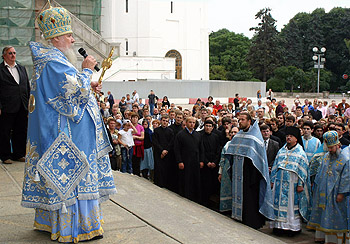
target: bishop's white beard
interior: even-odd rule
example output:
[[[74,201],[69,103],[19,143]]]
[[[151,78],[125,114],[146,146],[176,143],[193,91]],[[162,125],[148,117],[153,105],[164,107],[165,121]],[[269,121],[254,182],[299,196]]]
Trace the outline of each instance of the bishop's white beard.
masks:
[[[62,51],[69,61],[74,67],[77,67],[77,56],[72,47],[69,48],[69,49]]]
[[[75,51],[74,53],[73,45],[68,49],[64,50],[60,50],[67,58],[70,63],[75,67],[77,68],[77,57]],[[51,42],[51,39],[47,40],[42,36],[41,35],[40,42],[42,43],[46,46],[53,46]]]
[[[331,154],[330,153],[330,158],[334,160],[338,158],[340,156],[341,152],[341,148],[338,148],[336,152],[337,153]]]

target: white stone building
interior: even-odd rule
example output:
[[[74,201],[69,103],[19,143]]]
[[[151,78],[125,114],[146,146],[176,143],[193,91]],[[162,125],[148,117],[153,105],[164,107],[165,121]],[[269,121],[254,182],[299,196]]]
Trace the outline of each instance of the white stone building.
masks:
[[[101,7],[101,36],[110,43],[120,43],[120,56],[113,63],[112,67],[105,74],[105,81],[113,81],[153,79],[209,80],[209,34],[207,24],[207,4],[205,0],[102,0]],[[98,77],[99,73],[94,76]]]

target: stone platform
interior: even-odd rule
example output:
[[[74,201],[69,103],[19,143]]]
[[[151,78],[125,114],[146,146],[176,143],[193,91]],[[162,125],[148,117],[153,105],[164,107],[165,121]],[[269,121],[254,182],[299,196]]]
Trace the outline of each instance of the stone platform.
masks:
[[[105,222],[104,228],[105,232],[103,239],[91,242],[92,243],[126,243],[135,244],[140,243],[144,244],[171,243],[221,243],[257,243],[261,244],[284,243],[312,243],[309,235],[303,234],[298,237],[278,240],[273,236],[268,235],[262,232],[271,233],[270,229],[262,229],[263,232],[254,230],[239,223],[221,214],[206,208],[181,197],[167,190],[159,188],[147,180],[131,175],[114,172],[115,182],[119,193],[112,196],[110,200],[102,204],[102,209]],[[22,184],[24,167],[23,163],[17,162],[10,165],[0,164],[0,243],[53,243],[48,233],[33,230],[34,210],[24,208],[20,206]]]

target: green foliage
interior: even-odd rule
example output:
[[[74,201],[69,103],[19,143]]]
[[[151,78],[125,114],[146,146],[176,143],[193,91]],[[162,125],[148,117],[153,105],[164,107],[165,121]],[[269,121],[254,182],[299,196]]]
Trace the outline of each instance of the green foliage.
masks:
[[[283,81],[284,85],[283,89],[287,89],[291,91],[292,93],[295,88],[300,87],[303,91],[305,86],[307,82],[306,76],[303,70],[298,68],[294,66],[283,66],[276,69],[275,68],[274,74],[274,78]]]
[[[210,66],[210,80],[226,80],[227,72],[225,69],[225,67],[221,65],[214,65]]]
[[[286,90],[308,92],[317,91],[317,69],[314,68],[313,53],[312,48],[316,46],[317,48],[325,47],[327,50],[324,57],[326,58],[325,69],[321,69],[320,80],[320,91],[328,90],[333,91],[350,91],[350,82],[341,78],[344,73],[350,75],[350,27],[350,8],[343,8],[337,7],[326,13],[324,9],[318,8],[311,13],[297,13],[279,33],[276,29],[276,21],[271,15],[271,9],[267,8],[261,10],[254,16],[261,21],[256,27],[250,29],[256,32],[251,40],[241,34],[236,34],[226,29],[219,30],[210,34],[210,78],[225,80],[246,80],[267,81],[267,88],[271,88],[275,91],[281,91]]]
[[[274,77],[268,80],[267,85],[267,89],[271,88],[275,91],[281,91],[288,90],[292,92],[296,90],[303,92],[317,92],[317,70],[315,69],[305,72],[301,69],[294,66],[283,66],[278,68],[274,72]],[[329,90],[329,85],[332,75],[330,71],[325,70],[321,70],[320,77],[320,92],[324,91]]]
[[[272,76],[273,72],[276,68],[280,66],[282,55],[280,40],[278,36],[278,32],[275,25],[276,21],[271,15],[269,7],[261,10],[255,15],[255,19],[259,19],[262,21],[257,25],[259,26],[249,29],[255,31],[252,41],[252,45],[249,51],[247,58],[248,61],[255,77],[265,82]]]
[[[346,46],[349,51],[350,54],[350,39],[345,38],[344,41]]]
[[[299,13],[293,17],[285,27],[281,31],[281,36],[285,59],[284,65],[292,65],[305,71],[313,69],[314,63],[312,59],[313,54],[312,47],[326,47],[327,50],[325,54],[326,61],[325,68],[331,72],[331,78],[327,77],[330,86],[323,86],[320,83],[320,88],[325,87],[325,89],[338,90],[344,88],[346,82],[341,78],[342,74],[346,73],[350,71],[349,62],[350,54],[349,43],[350,31],[347,27],[350,23],[350,9],[344,8],[334,8],[327,14],[324,9],[319,8],[310,13]],[[306,86],[307,90],[315,88]]]
[[[271,89],[276,92],[283,92],[285,87],[285,83],[284,80],[278,79],[280,78],[273,77],[271,78],[267,81],[267,89]]]
[[[220,31],[211,33],[209,37],[210,67],[210,79],[229,80],[238,80],[243,81],[252,79],[252,74],[249,68],[248,64],[246,60],[246,56],[249,50],[251,43],[249,39],[242,34],[236,34],[225,29],[218,30]]]

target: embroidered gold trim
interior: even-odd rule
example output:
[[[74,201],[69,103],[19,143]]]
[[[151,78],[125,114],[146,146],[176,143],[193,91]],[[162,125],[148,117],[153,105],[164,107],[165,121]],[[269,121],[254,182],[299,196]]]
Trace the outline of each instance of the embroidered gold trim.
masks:
[[[342,233],[346,233],[348,230],[344,229],[346,230],[338,230],[330,229],[326,229],[320,226],[319,224],[315,223],[309,222],[307,226],[308,229],[319,230],[319,231],[326,232],[328,234]]]
[[[40,224],[35,221],[34,220],[34,225],[35,229],[42,231],[45,231],[51,233],[51,240],[57,240],[60,242],[70,242],[72,241],[72,237],[71,235],[67,236],[61,236],[59,231],[55,233],[52,233],[51,231],[51,227],[47,225]],[[92,231],[88,233],[80,234],[75,238],[74,239],[74,243],[78,243],[80,241],[89,240],[95,237],[96,236],[102,235],[104,232],[102,226],[104,223],[103,219],[102,221],[101,219],[101,225],[99,229],[97,230]]]
[[[28,108],[28,109],[31,114],[35,109],[35,98],[33,94],[31,94],[29,99]]]

